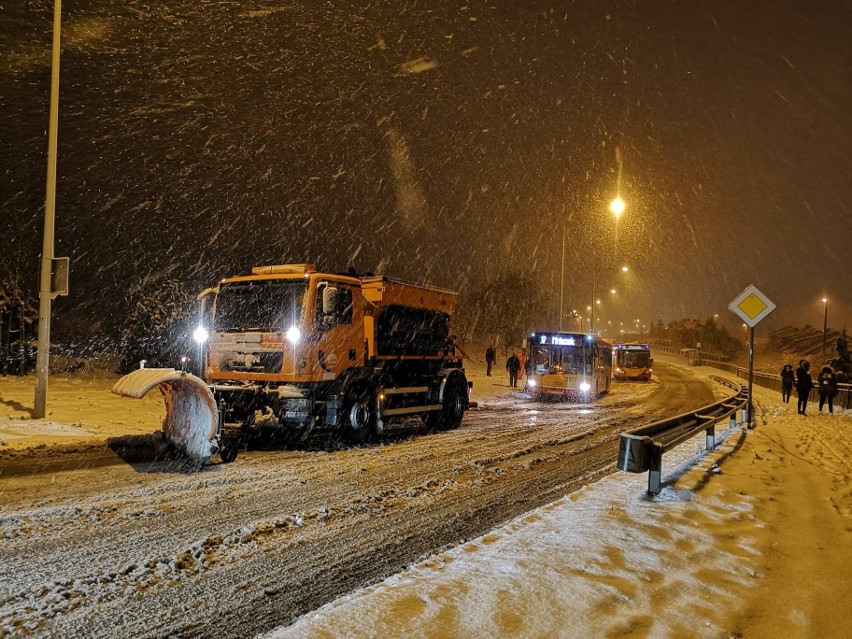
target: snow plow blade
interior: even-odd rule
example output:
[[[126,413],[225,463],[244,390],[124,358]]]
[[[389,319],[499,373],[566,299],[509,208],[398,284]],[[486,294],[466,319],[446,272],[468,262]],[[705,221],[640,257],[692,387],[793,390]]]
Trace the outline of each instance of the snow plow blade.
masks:
[[[200,464],[207,462],[219,449],[217,438],[218,422],[215,401],[211,392],[203,380],[191,374],[170,368],[142,368],[134,371],[120,378],[112,388],[112,393],[126,397],[143,398],[152,388],[157,387],[162,394],[166,408],[162,429],[168,441],[182,451],[191,459]]]

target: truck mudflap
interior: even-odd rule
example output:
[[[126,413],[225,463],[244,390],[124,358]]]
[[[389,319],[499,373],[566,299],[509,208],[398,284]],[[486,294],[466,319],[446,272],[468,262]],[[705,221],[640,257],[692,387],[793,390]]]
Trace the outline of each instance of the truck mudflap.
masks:
[[[218,429],[218,418],[214,396],[203,380],[191,374],[170,368],[142,368],[134,371],[120,378],[112,388],[112,393],[126,397],[143,398],[154,386],[159,389],[165,402],[166,412],[162,427],[165,437],[192,460],[200,464],[207,462],[220,449],[217,441]]]

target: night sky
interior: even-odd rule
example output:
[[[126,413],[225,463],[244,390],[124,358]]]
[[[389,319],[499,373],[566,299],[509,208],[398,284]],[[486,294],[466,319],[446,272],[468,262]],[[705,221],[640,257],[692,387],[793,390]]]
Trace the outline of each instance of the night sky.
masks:
[[[310,261],[335,272],[349,266],[458,289],[464,296],[513,269],[534,272],[558,308],[563,230],[566,226],[565,307],[586,307],[594,282],[620,289],[605,318],[649,321],[720,315],[731,327],[740,325],[726,304],[752,283],[779,304],[770,324],[822,325],[822,295],[830,297],[829,325],[852,324],[852,4],[841,0],[504,2],[388,1],[384,2],[64,0],[55,253],[72,257],[71,295],[54,303],[55,335],[119,327],[133,295],[167,278],[179,278],[193,291],[258,264]],[[45,191],[52,2],[43,1],[0,5],[0,280],[17,275],[36,294]],[[617,225],[606,207],[619,190],[628,207]],[[632,269],[626,282],[616,272],[623,263]]]

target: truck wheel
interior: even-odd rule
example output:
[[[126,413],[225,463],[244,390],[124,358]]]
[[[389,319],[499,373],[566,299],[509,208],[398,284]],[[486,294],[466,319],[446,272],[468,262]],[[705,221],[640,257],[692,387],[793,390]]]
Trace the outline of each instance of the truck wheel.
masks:
[[[426,413],[425,422],[428,429],[447,430],[458,428],[461,423],[465,411],[467,396],[467,384],[463,377],[456,375],[449,380],[444,390],[444,394],[441,410]]]
[[[363,443],[373,437],[376,433],[376,425],[378,416],[376,412],[377,403],[374,395],[370,389],[362,387],[354,390],[346,403],[344,413],[346,421],[346,435],[349,440],[356,443]]]
[[[467,396],[467,384],[463,378],[456,378],[456,382],[445,390],[445,394],[442,411],[443,417],[443,421],[442,428],[449,430],[459,428],[465,411]]]

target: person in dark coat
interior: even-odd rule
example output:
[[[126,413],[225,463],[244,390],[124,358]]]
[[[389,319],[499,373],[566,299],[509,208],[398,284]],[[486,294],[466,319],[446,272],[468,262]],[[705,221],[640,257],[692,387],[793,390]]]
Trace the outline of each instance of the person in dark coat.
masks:
[[[513,352],[506,362],[506,369],[509,374],[510,387],[516,388],[520,369],[520,361],[516,354]]]
[[[806,409],[810,392],[814,385],[811,375],[809,372],[810,364],[808,361],[802,360],[799,367],[796,372],[796,386],[798,397],[798,414],[806,416]]]
[[[486,351],[485,356],[487,367],[487,376],[492,376],[492,367],[495,362],[496,364],[496,352],[493,344],[488,347]]]
[[[837,380],[836,375],[833,370],[829,365],[825,365],[821,370],[817,379],[819,398],[819,407],[818,412],[821,413],[824,405],[827,400],[829,414],[833,414],[833,399],[836,395],[838,391]]]
[[[791,393],[795,380],[795,376],[793,368],[791,364],[785,364],[782,369],[780,374],[781,380],[781,384],[782,402],[789,403]]]

